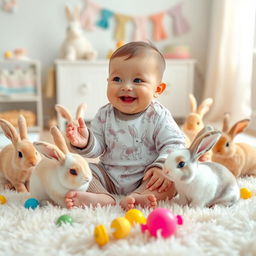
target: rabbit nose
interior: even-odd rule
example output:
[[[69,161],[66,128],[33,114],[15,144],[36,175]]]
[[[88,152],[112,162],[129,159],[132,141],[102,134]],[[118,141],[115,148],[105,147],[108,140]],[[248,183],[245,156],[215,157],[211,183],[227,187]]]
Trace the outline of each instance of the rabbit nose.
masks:
[[[36,166],[37,162],[37,160],[35,159],[31,160],[30,159],[29,164],[32,166]]]

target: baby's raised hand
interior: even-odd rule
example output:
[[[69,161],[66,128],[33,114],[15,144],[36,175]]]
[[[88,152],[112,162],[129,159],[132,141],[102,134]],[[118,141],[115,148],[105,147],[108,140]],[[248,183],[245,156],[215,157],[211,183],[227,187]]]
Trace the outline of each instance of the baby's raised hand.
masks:
[[[166,178],[166,177],[164,174],[165,171],[159,168],[155,167],[151,168],[145,173],[143,180],[144,181],[150,178],[150,179],[147,184],[146,188],[152,191],[157,189],[158,191],[159,192],[168,191],[168,189],[172,186],[172,182]]]
[[[85,148],[86,147],[88,143],[89,133],[86,125],[83,119],[84,118],[79,118],[78,121],[78,125],[71,123],[68,124],[66,130],[66,136],[70,142],[73,146],[81,148]]]

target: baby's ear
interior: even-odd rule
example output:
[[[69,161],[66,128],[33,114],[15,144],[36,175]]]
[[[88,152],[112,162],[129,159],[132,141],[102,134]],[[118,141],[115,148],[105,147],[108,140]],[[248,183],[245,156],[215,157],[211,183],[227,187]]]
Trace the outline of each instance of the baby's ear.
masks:
[[[157,95],[161,95],[166,88],[166,84],[164,83],[162,83],[158,85],[155,91],[155,92]]]

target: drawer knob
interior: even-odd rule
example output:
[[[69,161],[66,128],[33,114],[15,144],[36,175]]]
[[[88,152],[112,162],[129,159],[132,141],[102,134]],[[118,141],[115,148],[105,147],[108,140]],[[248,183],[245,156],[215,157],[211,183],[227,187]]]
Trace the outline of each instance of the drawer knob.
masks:
[[[84,95],[87,94],[88,94],[89,86],[86,84],[82,84],[81,86],[80,84],[79,90],[78,88],[79,93]]]

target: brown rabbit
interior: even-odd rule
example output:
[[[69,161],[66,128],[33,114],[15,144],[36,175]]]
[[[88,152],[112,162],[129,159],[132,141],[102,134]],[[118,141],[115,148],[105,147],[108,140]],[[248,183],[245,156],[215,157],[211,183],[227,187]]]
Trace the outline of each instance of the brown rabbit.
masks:
[[[237,122],[229,129],[229,114],[225,114],[223,122],[223,130],[222,128],[223,133],[221,137],[214,147],[213,150],[212,161],[220,163],[228,168],[236,177],[248,175],[256,175],[256,149],[248,144],[244,143],[235,143],[234,139],[236,135],[244,131],[247,127],[250,121],[249,119],[241,120]]]
[[[21,114],[18,119],[18,124],[20,135],[17,132],[14,126],[10,123],[4,119],[0,119],[0,125],[4,132],[6,137],[11,140],[12,144],[5,146],[0,153],[0,177],[4,184],[4,187],[10,189],[15,188],[19,192],[28,192],[29,179],[33,170],[41,158],[39,153],[36,150],[32,143],[28,140],[27,135],[27,127],[25,118]]]
[[[188,145],[186,146],[189,146],[196,136],[198,132],[204,128],[204,124],[203,119],[204,115],[208,112],[213,102],[213,98],[208,98],[203,101],[199,106],[197,109],[197,102],[193,94],[189,94],[190,105],[191,107],[189,115],[187,116],[185,121],[183,125],[182,124],[182,129],[185,134],[188,138]]]

